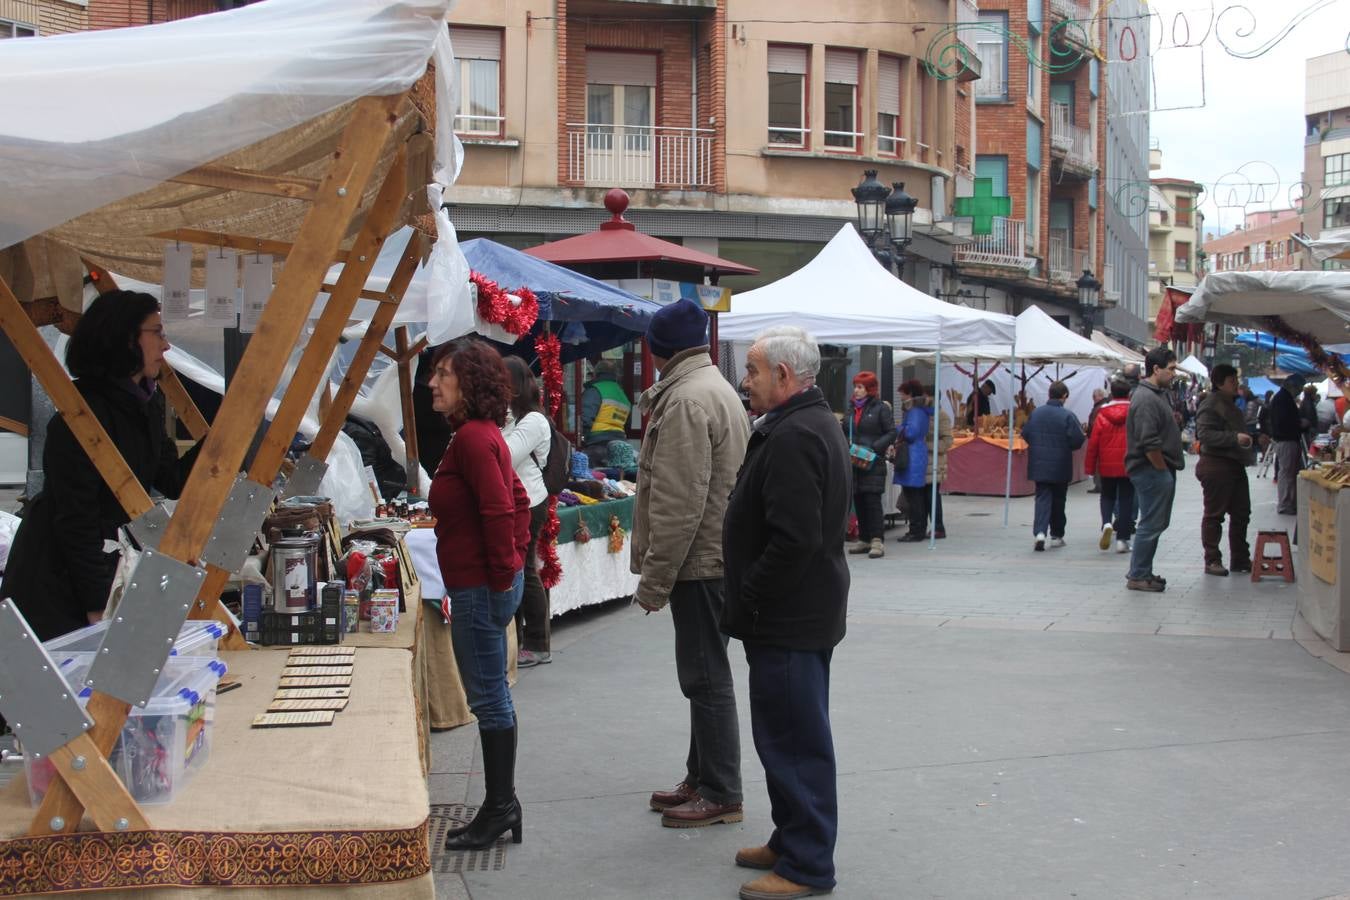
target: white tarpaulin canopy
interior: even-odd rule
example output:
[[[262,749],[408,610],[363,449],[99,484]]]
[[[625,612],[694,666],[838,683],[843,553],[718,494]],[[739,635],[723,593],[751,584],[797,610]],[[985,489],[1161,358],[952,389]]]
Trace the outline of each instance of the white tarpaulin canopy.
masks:
[[[1323,345],[1333,345],[1350,341],[1350,271],[1226,271],[1206,275],[1189,301],[1176,310],[1176,320],[1181,323],[1215,322],[1260,330],[1270,330],[1269,317],[1277,318],[1287,328],[1310,336]]]
[[[806,328],[819,343],[902,347],[924,349],[974,344],[1002,344],[1005,348],[1013,342],[1016,331],[1012,317],[950,304],[929,296],[900,281],[878,263],[850,223],[845,225],[811,262],[800,269],[764,287],[734,295],[731,312],[719,315],[719,338],[729,341],[748,341],[765,328],[788,325]]]
[[[1058,323],[1039,307],[1032,305],[1016,317],[1016,358],[1029,364],[1055,362],[1070,365],[1117,366],[1124,362],[1120,355],[1071,331]],[[942,348],[942,359],[948,362],[982,360],[999,360],[1006,361],[1012,357],[1012,348],[1005,344],[996,343]],[[919,359],[932,360],[933,354],[902,353],[896,355],[895,362],[899,364]]]
[[[1142,365],[1144,358],[1143,354],[1118,341],[1101,331],[1094,330],[1091,338],[1093,342],[1116,353],[1127,363],[1136,363]]]
[[[74,33],[35,40],[6,41],[0,48],[0,229],[0,249],[17,243],[93,210],[154,188],[172,177],[310,121],[363,96],[400,94],[419,80],[434,49],[438,80],[435,181],[453,183],[458,152],[450,119],[454,106],[450,44],[445,19],[452,0],[272,0],[234,10],[143,27]]]
[[[1350,237],[1343,237],[1312,239],[1305,239],[1295,234],[1294,239],[1307,248],[1315,260],[1319,263],[1329,260],[1336,259],[1350,260]]]
[[[1189,355],[1187,358],[1178,363],[1177,368],[1193,376],[1208,379],[1209,375],[1209,371],[1202,361],[1193,355]]]

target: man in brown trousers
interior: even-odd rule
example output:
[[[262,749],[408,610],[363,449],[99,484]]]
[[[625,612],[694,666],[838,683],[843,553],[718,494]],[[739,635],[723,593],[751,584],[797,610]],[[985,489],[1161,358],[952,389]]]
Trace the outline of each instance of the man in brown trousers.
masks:
[[[1247,533],[1251,510],[1250,492],[1246,467],[1253,463],[1252,437],[1247,433],[1243,413],[1234,405],[1239,389],[1238,373],[1234,367],[1220,363],[1211,369],[1212,390],[1198,409],[1195,421],[1200,458],[1195,471],[1203,490],[1203,511],[1201,534],[1207,575],[1226,576],[1231,572],[1250,572],[1251,562]],[[1224,516],[1229,517],[1229,566],[1225,568],[1220,548]]]

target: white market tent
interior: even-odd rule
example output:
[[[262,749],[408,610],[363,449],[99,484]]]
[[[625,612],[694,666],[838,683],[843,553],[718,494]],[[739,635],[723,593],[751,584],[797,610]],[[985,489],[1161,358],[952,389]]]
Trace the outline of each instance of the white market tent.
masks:
[[[845,224],[810,263],[781,279],[763,287],[732,296],[732,311],[718,316],[719,339],[729,341],[748,341],[765,328],[787,325],[805,328],[819,343],[886,346],[914,349],[935,349],[977,344],[1001,344],[1006,348],[1016,339],[1013,317],[945,303],[911,287],[880,266],[851,224]]]
[[[1118,354],[1125,363],[1134,363],[1142,365],[1144,358],[1143,354],[1118,341],[1101,331],[1094,329],[1091,340],[1095,343]]]
[[[1209,370],[1202,361],[1193,355],[1189,355],[1187,358],[1178,363],[1177,368],[1190,375],[1199,378],[1208,379],[1209,375]]]
[[[1064,327],[1038,306],[1029,307],[1016,317],[1016,357],[1019,362],[1038,363],[1060,363],[1068,365],[1116,366],[1126,361],[1118,353],[1083,337]],[[942,349],[943,360],[948,362],[961,361],[990,360],[1008,361],[1014,356],[1009,345],[993,343]],[[896,356],[897,363],[919,360],[932,361],[934,354],[903,353]]]
[[[1350,271],[1232,271],[1206,275],[1188,302],[1176,309],[1176,320],[1181,323],[1218,322],[1223,324],[1269,331],[1272,317],[1288,329],[1308,335],[1326,347],[1350,341]]]

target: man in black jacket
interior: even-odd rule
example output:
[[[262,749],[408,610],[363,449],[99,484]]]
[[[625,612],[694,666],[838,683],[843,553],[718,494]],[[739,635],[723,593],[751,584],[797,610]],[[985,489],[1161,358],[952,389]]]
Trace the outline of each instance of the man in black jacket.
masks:
[[[1286,378],[1270,403],[1270,434],[1276,449],[1277,513],[1284,515],[1296,515],[1296,476],[1303,468],[1303,452],[1302,437],[1306,425],[1300,415],[1298,397],[1305,383],[1304,376],[1293,374]]]
[[[749,667],[749,695],[754,742],[765,771],[775,828],[766,845],[741,850],[736,856],[738,866],[772,871],[742,886],[742,900],[803,897],[831,891],[835,883],[833,855],[837,832],[836,770],[829,714],[829,676],[832,651],[844,635],[849,576],[844,554],[850,485],[847,441],[815,382],[821,361],[813,338],[800,328],[781,326],[761,333],[747,355],[745,384],[756,419],[745,458],[730,499],[723,531],[726,597],[721,630],[743,642]]]

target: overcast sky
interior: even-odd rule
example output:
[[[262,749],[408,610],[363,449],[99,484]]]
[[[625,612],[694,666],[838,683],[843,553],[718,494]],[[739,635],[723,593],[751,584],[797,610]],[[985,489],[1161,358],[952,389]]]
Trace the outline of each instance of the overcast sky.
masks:
[[[1207,230],[1230,230],[1242,221],[1244,210],[1287,208],[1298,194],[1303,168],[1305,59],[1331,52],[1345,52],[1350,25],[1350,0],[1247,0],[1245,7],[1229,7],[1225,0],[1213,6],[1194,0],[1160,0],[1149,5],[1153,12],[1151,40],[1156,94],[1150,119],[1150,134],[1163,151],[1162,170],[1152,174],[1196,180],[1206,185],[1207,193],[1203,206]],[[1220,38],[1235,52],[1251,53],[1271,41],[1305,10],[1309,14],[1264,55],[1246,60],[1229,54]],[[1111,47],[1110,59],[1120,52]]]

